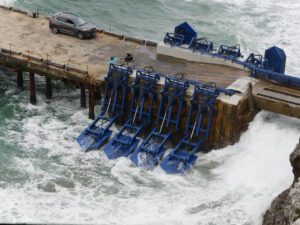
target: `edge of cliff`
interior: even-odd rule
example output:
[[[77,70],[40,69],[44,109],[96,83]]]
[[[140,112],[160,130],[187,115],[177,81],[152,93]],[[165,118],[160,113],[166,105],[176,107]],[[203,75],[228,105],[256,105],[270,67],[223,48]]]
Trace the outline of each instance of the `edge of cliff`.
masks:
[[[263,220],[262,225],[300,225],[300,138],[299,142],[294,150],[290,156],[290,162],[293,168],[294,177],[294,181],[290,188],[284,191],[277,197],[273,201],[271,205],[269,210],[265,213]]]

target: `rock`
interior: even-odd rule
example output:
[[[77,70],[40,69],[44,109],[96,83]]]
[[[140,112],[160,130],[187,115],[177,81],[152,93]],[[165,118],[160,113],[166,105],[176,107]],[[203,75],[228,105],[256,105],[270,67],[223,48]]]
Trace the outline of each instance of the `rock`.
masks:
[[[300,177],[300,140],[299,138],[299,142],[295,149],[291,154],[290,157],[290,161],[293,168],[293,172],[295,177],[295,180]]]
[[[300,138],[299,142],[295,149],[290,156],[290,162],[293,168],[294,177],[294,181],[291,187],[280,194],[272,203],[270,208],[264,216],[263,220],[262,225],[300,225],[300,184],[299,180],[300,174]]]
[[[287,201],[290,190],[291,189],[288,189],[284,191],[272,202],[271,207],[266,213],[264,216],[262,225],[288,225],[288,221],[286,217],[285,219],[284,212],[284,210],[287,205]]]

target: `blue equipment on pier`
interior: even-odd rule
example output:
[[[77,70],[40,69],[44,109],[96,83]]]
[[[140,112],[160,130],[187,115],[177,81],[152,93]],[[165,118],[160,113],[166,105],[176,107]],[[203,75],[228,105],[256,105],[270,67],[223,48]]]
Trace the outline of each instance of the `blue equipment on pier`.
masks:
[[[186,105],[186,101],[184,99],[184,95],[186,90],[189,86],[188,82],[183,80],[179,80],[175,78],[171,77],[166,77],[165,80],[165,84],[163,88],[160,93],[161,93],[161,99],[158,114],[156,123],[158,124],[160,119],[164,123],[166,123],[166,127],[168,127],[171,122],[175,125],[175,129],[178,130],[179,128],[179,124],[182,107]],[[176,112],[178,113],[173,113],[173,109],[175,105],[176,107]]]
[[[286,56],[285,52],[281,49],[275,46],[273,46],[265,51],[265,57],[264,57],[267,61],[267,63],[265,67],[265,69],[270,70],[274,72],[280,73],[284,74],[285,72]]]
[[[195,86],[195,90],[190,102],[191,103],[187,125],[186,130],[186,135],[179,143],[173,151],[162,161],[160,165],[168,174],[172,174],[183,173],[190,168],[197,158],[194,154],[199,148],[202,143],[208,138],[210,130],[212,120],[213,116],[216,112],[214,108],[215,100],[218,95],[215,85],[212,84],[208,85],[203,85]],[[208,117],[207,120],[204,120],[205,113]],[[192,116],[195,119],[192,123]]]
[[[135,149],[139,142],[138,135],[146,124],[152,121],[152,107],[153,101],[157,98],[156,89],[156,84],[159,78],[157,74],[143,70],[136,70],[136,77],[134,82],[132,85],[133,91],[130,108],[130,113],[131,119],[129,119],[117,134],[113,138],[103,149],[109,159],[115,159],[121,157],[121,156],[126,157]],[[149,108],[144,106],[145,101],[150,101]],[[140,119],[139,125],[134,125],[136,118]],[[136,96],[137,98],[138,96],[136,104],[135,103]]]
[[[183,44],[190,44],[191,40],[197,38],[197,32],[195,30],[189,23],[185,22],[175,27],[174,32],[175,34],[184,35]]]
[[[83,148],[88,151],[90,150],[99,149],[102,144],[111,136],[112,132],[110,129],[111,125],[124,113],[125,100],[128,88],[127,84],[129,76],[133,71],[128,67],[124,67],[119,65],[114,64],[110,64],[109,71],[105,78],[106,82],[104,101],[102,111],[98,116],[79,136],[76,140],[79,144]],[[108,114],[110,112],[116,113],[113,117],[109,117]]]
[[[162,129],[166,123],[166,128],[172,123],[177,131],[179,129],[179,125],[182,108],[186,105],[186,101],[184,99],[185,92],[188,87],[189,86],[187,82],[174,79],[176,78],[166,77],[164,87],[161,92],[161,100],[158,114],[157,119],[157,125],[161,120],[160,128],[155,128],[150,134],[130,157],[131,161],[137,166],[144,167],[153,167],[160,162],[159,161],[167,149],[164,145],[169,138],[172,132],[169,132],[165,134],[162,133]],[[173,108],[177,108],[176,112],[173,112]]]
[[[182,45],[184,40],[184,36],[179,34],[171,33],[168,32],[165,36],[164,39],[164,43],[166,44],[170,44],[172,46],[180,46]]]
[[[264,59],[262,55],[256,55],[253,53],[251,53],[247,58],[245,61],[245,63],[247,63],[251,64],[260,68],[264,68],[265,64],[266,64],[266,60]]]
[[[197,38],[197,34],[195,30],[189,23],[185,22],[175,27],[174,32],[175,33],[167,33],[164,39],[164,43],[167,43],[171,45],[172,46],[180,46],[183,44],[188,44],[188,45],[194,40]]]
[[[221,45],[218,51],[218,55],[225,56],[229,56],[233,58],[243,57],[242,56],[240,51],[240,47],[238,43],[237,45],[233,46]]]
[[[189,47],[190,48],[194,50],[192,51],[198,51],[196,50],[203,52],[212,52],[213,50],[213,42],[209,42],[208,43],[207,38],[195,38],[191,43]]]

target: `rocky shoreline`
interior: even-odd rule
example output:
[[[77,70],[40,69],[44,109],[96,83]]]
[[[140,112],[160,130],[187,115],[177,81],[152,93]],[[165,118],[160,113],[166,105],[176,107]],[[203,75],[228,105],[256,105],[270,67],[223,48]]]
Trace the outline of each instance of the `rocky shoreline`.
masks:
[[[290,156],[290,162],[293,168],[294,177],[294,181],[291,187],[281,193],[272,203],[270,208],[264,216],[263,220],[262,225],[300,225],[300,167],[300,138],[299,142],[295,149]]]

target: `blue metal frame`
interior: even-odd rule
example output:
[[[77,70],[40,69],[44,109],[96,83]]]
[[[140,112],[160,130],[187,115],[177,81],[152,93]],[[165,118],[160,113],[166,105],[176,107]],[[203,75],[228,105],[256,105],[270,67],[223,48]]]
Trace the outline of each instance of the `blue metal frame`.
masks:
[[[194,154],[199,148],[202,143],[208,138],[210,130],[212,120],[213,116],[216,112],[214,108],[215,100],[218,95],[216,88],[212,85],[202,85],[200,86],[195,86],[195,90],[193,95],[190,101],[191,103],[187,125],[186,130],[186,135],[179,143],[173,151],[162,161],[160,165],[167,173],[172,174],[183,173],[190,168],[191,165],[195,162],[197,158]],[[203,117],[209,110],[209,115],[206,127],[203,127]],[[193,111],[196,111],[196,116],[194,121],[192,125],[192,117]],[[193,141],[193,136],[195,132],[196,139],[197,140]]]
[[[213,47],[213,42],[208,42],[206,38],[197,38],[199,39],[193,38],[189,46],[189,48],[193,50],[193,51],[208,52],[212,52],[214,50]]]
[[[133,126],[132,122],[133,119],[129,119],[117,134],[109,142],[103,149],[109,159],[115,159],[121,157],[126,157],[135,149],[138,144],[140,140],[136,138],[140,132],[143,128],[145,126],[146,122],[145,122],[138,126]]]
[[[109,70],[107,76],[105,77],[106,83],[104,100],[104,104],[102,108],[102,111],[97,117],[79,136],[76,140],[82,148],[83,148],[87,151],[98,149],[108,140],[112,133],[110,129],[112,125],[124,112],[125,99],[127,94],[128,87],[127,86],[129,76],[132,72],[131,68],[121,66],[114,64],[110,64]],[[108,116],[108,112],[113,112],[116,114],[112,117]],[[121,103],[118,103],[119,94],[121,97]]]
[[[251,64],[260,68],[264,68],[267,63],[267,60],[264,59],[262,55],[256,55],[253,53],[249,54],[249,55],[245,61],[247,63]]]
[[[179,128],[180,117],[182,109],[182,107],[187,103],[184,99],[185,92],[189,85],[185,80],[181,80],[175,79],[172,77],[166,77],[165,80],[165,84],[162,90],[161,91],[161,100],[160,104],[156,123],[158,124],[160,120],[164,120],[165,118],[166,123],[166,127],[168,127],[170,123],[175,125],[175,129],[178,130]],[[173,109],[177,104],[179,107],[177,111],[177,116],[176,114],[175,119],[172,119]]]
[[[179,34],[167,32],[165,36],[163,41],[164,41],[165,44],[170,44],[172,46],[180,46],[182,45],[184,40],[184,36]]]
[[[218,54],[218,55],[227,56],[229,56],[233,58],[237,58],[242,57],[240,50],[240,49],[239,45],[233,46],[222,45],[219,47]]]
[[[130,157],[131,161],[137,166],[142,167],[153,167],[159,163],[159,161],[162,157],[167,149],[164,145],[169,138],[172,132],[170,132],[166,134],[159,133],[158,128],[155,128],[150,134]]]
[[[145,70],[138,69],[136,72],[136,77],[134,83],[132,84],[133,92],[131,100],[130,115],[131,116],[132,116],[136,113],[138,114],[138,118],[142,120],[147,120],[145,121],[151,122],[152,118],[153,101],[158,98],[157,97],[156,90],[156,86],[157,82],[160,78],[157,74],[145,71]],[[145,102],[148,98],[150,95],[150,105],[147,111],[144,107]],[[139,96],[138,99],[136,106],[135,107],[135,102],[134,100],[136,96]],[[136,107],[139,106],[139,109],[137,113],[136,111]]]
[[[112,108],[110,112],[124,113],[124,111],[126,96],[128,90],[128,86],[127,86],[129,78],[129,75],[133,72],[131,68],[126,66],[115,64],[110,64],[108,75],[104,78],[106,82],[105,92],[104,96],[104,100],[102,108],[103,112],[108,106]],[[120,103],[118,103],[118,98],[120,90],[122,93],[122,98]],[[113,100],[111,103],[112,97],[108,93],[110,90],[113,95]]]
[[[151,122],[152,118],[152,107],[154,99],[157,98],[156,89],[156,85],[159,78],[158,74],[153,73],[143,70],[138,69],[136,73],[135,81],[132,85],[133,91],[130,108],[130,113],[131,119],[129,119],[117,134],[113,138],[104,148],[104,152],[105,152],[109,159],[114,159],[122,156],[127,157],[137,146],[140,140],[136,138],[137,136],[145,125],[147,123]],[[137,116],[143,123],[137,126],[133,125]],[[145,101],[150,97],[150,106],[147,110],[144,106]],[[137,103],[135,105],[135,99],[138,95]]]
[[[177,131],[179,127],[179,124],[182,108],[186,103],[184,99],[185,91],[189,86],[187,82],[178,80],[178,79],[171,77],[165,77],[165,84],[161,92],[161,100],[159,110],[157,117],[157,125],[161,119],[162,123],[160,129],[155,128],[141,145],[137,149],[130,158],[133,163],[137,166],[144,167],[152,167],[159,163],[159,161],[164,154],[167,149],[164,145],[169,138],[172,132],[165,134],[161,133],[161,130],[164,125],[166,120],[166,128],[171,123],[175,125]],[[178,106],[177,116],[176,114],[174,119],[172,119],[173,109],[174,106]]]

